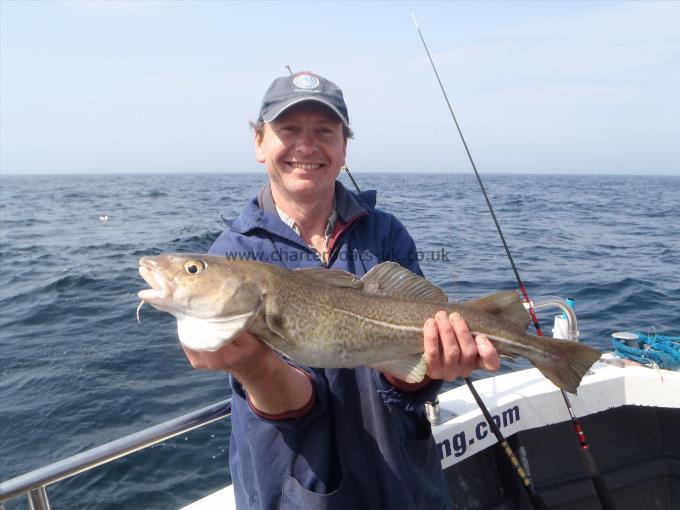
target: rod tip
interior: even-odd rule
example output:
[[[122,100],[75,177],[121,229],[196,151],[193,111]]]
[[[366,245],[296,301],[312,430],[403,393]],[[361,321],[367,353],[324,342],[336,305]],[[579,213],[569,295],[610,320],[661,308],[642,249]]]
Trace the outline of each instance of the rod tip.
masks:
[[[419,29],[419,26],[415,15],[413,11],[411,11],[410,14],[413,22],[417,29]]]

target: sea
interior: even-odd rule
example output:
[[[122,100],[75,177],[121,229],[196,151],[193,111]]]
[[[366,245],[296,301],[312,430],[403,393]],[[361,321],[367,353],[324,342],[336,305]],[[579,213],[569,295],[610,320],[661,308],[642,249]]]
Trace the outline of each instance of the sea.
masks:
[[[135,318],[138,291],[146,287],[137,270],[138,257],[171,251],[204,252],[265,181],[264,174],[33,176],[0,176],[0,328],[0,482],[94,447],[227,398],[230,394],[225,373],[192,370],[178,343],[174,318],[147,306],[141,310],[141,325]],[[632,176],[488,174],[482,177],[517,268],[531,297],[556,296],[574,298],[582,341],[601,350],[610,349],[612,331],[630,330],[680,336],[680,176]],[[465,300],[518,285],[474,174],[355,174],[361,188],[378,190],[378,207],[397,215],[415,239],[423,272],[454,300]],[[230,422],[226,419],[47,487],[52,509],[177,509],[230,483],[228,449]],[[509,372],[529,366],[523,361],[503,361],[501,372]],[[23,496],[6,502],[6,510],[28,508]],[[548,335],[555,311],[538,314]]]

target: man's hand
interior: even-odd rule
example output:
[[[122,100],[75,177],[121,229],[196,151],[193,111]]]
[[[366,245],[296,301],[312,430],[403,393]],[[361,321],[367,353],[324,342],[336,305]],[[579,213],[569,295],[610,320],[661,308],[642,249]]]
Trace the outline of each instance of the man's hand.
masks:
[[[313,392],[310,380],[304,373],[285,362],[270,348],[250,333],[243,333],[238,338],[216,351],[196,351],[182,346],[192,366],[198,369],[220,370],[229,371],[243,386],[248,394],[251,405],[261,412],[270,415],[278,415],[303,408],[312,398]]]
[[[428,319],[424,326],[424,350],[427,363],[427,374],[430,378],[451,381],[458,377],[468,377],[473,370],[479,368],[494,371],[500,367],[500,359],[493,345],[485,336],[479,335],[474,338],[461,315],[455,312],[449,316],[446,312],[441,311],[436,314],[434,319]]]
[[[215,351],[198,351],[182,346],[193,368],[213,370],[222,370],[237,373],[244,372],[248,374],[255,370],[273,353],[269,347],[252,334],[245,332],[228,344]]]

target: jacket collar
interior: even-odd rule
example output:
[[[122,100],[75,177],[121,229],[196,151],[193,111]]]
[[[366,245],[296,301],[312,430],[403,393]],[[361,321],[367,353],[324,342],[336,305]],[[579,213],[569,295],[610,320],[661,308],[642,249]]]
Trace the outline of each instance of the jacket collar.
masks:
[[[271,187],[268,183],[260,189],[257,196],[248,203],[238,218],[229,224],[232,231],[243,234],[259,228],[293,240],[299,242],[299,237],[278,216],[271,192]],[[347,225],[359,217],[367,214],[375,207],[376,199],[376,192],[371,190],[356,194],[349,192],[340,181],[335,181],[335,190],[336,209],[340,224]]]

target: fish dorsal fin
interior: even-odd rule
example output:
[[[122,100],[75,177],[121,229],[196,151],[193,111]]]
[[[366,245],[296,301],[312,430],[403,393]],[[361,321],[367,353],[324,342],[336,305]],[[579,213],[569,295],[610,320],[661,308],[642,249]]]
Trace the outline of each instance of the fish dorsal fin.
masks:
[[[362,279],[364,291],[369,294],[380,295],[423,301],[437,302],[443,304],[448,303],[448,298],[442,290],[425,279],[394,262],[384,262],[375,266],[364,275]]]
[[[363,282],[351,273],[345,271],[339,270],[316,267],[311,267],[309,268],[304,268],[294,269],[295,272],[318,282],[337,287],[362,289],[363,285]]]
[[[532,321],[525,307],[519,294],[515,291],[509,291],[503,291],[486,296],[479,299],[465,302],[463,306],[485,312],[492,315],[498,316],[502,316],[504,320],[510,323],[515,331],[520,333],[524,333]]]

